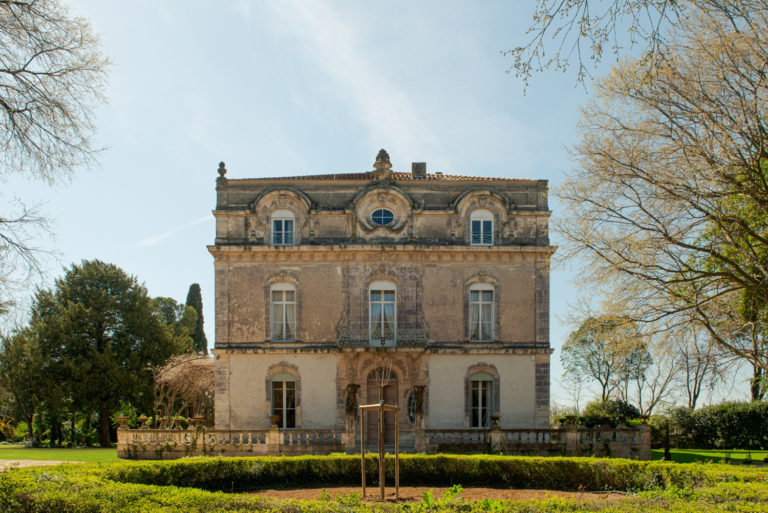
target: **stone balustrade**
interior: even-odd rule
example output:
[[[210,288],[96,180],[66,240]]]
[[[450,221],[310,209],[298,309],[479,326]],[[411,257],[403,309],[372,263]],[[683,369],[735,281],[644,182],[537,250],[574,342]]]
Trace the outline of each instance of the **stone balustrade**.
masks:
[[[538,456],[581,456],[618,457],[636,459],[650,459],[650,428],[644,425],[637,428],[632,428],[621,426],[616,428],[600,427],[591,429],[573,426],[550,429],[443,430],[429,429],[424,432],[424,444],[426,452],[479,453],[508,454]]]
[[[617,428],[601,427],[590,429],[571,425],[552,429],[414,429],[412,436],[413,444],[400,445],[403,452],[447,453],[479,453],[539,456],[578,456],[619,457],[637,459],[650,459],[650,429],[645,425],[635,428],[621,426]],[[199,427],[186,430],[130,429],[120,427],[118,431],[118,456],[122,458],[145,459],[172,459],[186,456],[209,455],[245,456],[274,455],[327,454],[334,452],[359,453],[359,441],[354,430],[307,429],[233,430],[218,430]]]
[[[174,459],[179,457],[204,455],[215,456],[219,455],[236,456],[322,454],[344,451],[344,431],[332,430],[280,430],[275,428],[268,430],[218,430],[199,427],[195,429],[181,430],[137,429],[118,428],[118,456],[122,458],[141,459]]]

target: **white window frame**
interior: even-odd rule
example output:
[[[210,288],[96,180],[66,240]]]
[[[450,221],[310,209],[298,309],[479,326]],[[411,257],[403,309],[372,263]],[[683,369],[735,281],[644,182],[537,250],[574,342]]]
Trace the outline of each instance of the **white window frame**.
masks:
[[[376,281],[371,283],[368,290],[369,306],[369,341],[370,345],[378,347],[396,346],[397,332],[397,289],[394,283],[383,281]],[[374,311],[385,312],[385,306],[392,304],[392,339],[385,339],[382,344],[382,336],[376,337],[377,333],[375,333],[376,328],[374,324]],[[383,294],[379,300],[373,300],[373,292],[389,293],[393,293],[394,297],[392,301],[384,300]],[[384,325],[384,320],[382,316],[379,326],[379,331],[378,335],[383,335]]]
[[[487,342],[495,340],[495,296],[496,292],[493,286],[486,284],[475,284],[469,287],[468,300],[468,336],[470,341],[475,342]],[[483,299],[483,293],[491,292],[490,300]],[[482,306],[489,305],[490,314],[488,314]],[[476,324],[478,336],[473,338],[474,329]],[[477,293],[477,299],[473,301],[473,293]],[[473,317],[473,310],[476,312]],[[489,315],[489,319],[484,318]],[[482,330],[486,329],[487,333]]]
[[[277,423],[279,428],[284,429],[295,429],[297,422],[297,405],[298,401],[297,390],[297,381],[295,377],[287,373],[279,373],[272,376],[270,381],[271,407],[270,415],[280,417]],[[276,392],[281,394],[280,401],[283,406],[278,409],[276,406],[275,396]],[[289,394],[292,390],[293,396],[293,408],[287,407]],[[293,410],[293,425],[289,427],[288,423],[290,410]],[[292,387],[288,387],[288,383],[293,383]],[[277,391],[275,385],[280,384]]]
[[[491,418],[493,414],[494,402],[494,384],[495,380],[494,376],[486,372],[481,372],[472,375],[469,380],[470,403],[469,410],[470,428],[475,429],[488,429],[491,425]]]
[[[472,212],[470,216],[470,245],[477,245],[492,246],[494,243],[494,236],[495,220],[492,212],[485,209],[479,209]],[[479,223],[479,231],[475,230],[475,223]]]
[[[296,232],[295,234],[296,222],[295,215],[289,210],[278,210],[273,213],[271,218],[272,240],[272,245],[294,245],[296,240]],[[287,229],[289,225],[291,229]]]
[[[270,286],[270,340],[278,342],[296,341],[297,311],[296,289],[292,284],[284,283],[279,283]],[[275,305],[281,305],[280,314],[281,319],[275,319],[276,315],[275,310]],[[293,321],[290,321],[288,314],[288,306],[293,305]],[[293,299],[288,301],[286,292],[293,292]],[[275,302],[274,293],[279,291],[281,298]],[[293,337],[288,337],[285,335],[289,332],[289,327]],[[280,326],[280,330],[274,330],[276,324]],[[281,336],[276,336],[279,331]]]

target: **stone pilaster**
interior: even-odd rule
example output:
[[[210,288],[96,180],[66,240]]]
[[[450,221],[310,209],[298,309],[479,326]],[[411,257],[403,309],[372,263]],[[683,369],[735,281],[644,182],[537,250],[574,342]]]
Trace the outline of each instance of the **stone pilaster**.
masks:
[[[214,370],[215,384],[215,401],[214,405],[215,427],[222,430],[230,429],[230,411],[229,407],[230,401],[230,391],[229,382],[230,378],[229,369],[229,363],[230,355],[222,351],[218,351],[214,350],[215,360]]]
[[[229,335],[229,303],[230,299],[229,292],[229,286],[230,270],[228,264],[216,264],[215,269],[215,347],[228,345],[230,340]]]
[[[536,265],[535,298],[536,332],[536,343],[549,345],[549,265],[548,261],[538,261]]]
[[[549,355],[544,355],[538,354],[535,361],[536,366],[535,373],[535,428],[541,429],[549,427],[549,410],[550,388],[550,368]]]

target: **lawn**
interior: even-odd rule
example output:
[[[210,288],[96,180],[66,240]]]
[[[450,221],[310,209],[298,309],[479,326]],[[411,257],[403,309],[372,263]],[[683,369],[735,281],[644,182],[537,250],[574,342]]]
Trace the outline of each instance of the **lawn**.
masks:
[[[18,445],[0,445],[0,460],[18,460],[22,459],[31,460],[47,460],[70,461],[97,462],[111,462],[118,461],[116,448],[29,448]]]
[[[684,449],[672,449],[671,452],[672,461],[679,463],[710,462],[715,463],[744,463],[749,461],[762,463],[768,456],[768,451],[727,450]],[[662,460],[664,452],[663,449],[652,449],[652,460]]]

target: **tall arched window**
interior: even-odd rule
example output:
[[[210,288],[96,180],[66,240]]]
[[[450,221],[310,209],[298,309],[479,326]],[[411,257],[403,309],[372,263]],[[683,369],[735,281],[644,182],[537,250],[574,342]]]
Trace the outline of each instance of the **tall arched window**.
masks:
[[[369,336],[371,345],[382,346],[395,345],[396,337],[396,287],[392,282],[376,281],[371,284],[369,288]]]
[[[291,374],[285,373],[279,373],[272,376],[271,383],[271,413],[273,420],[279,428],[296,428],[296,379]]]
[[[296,338],[296,291],[293,285],[286,283],[278,283],[271,286],[270,294],[271,305],[270,316],[270,337],[272,341],[294,341]]]
[[[277,245],[291,245],[295,244],[295,215],[289,210],[277,210],[272,215],[272,244]]]
[[[493,245],[494,221],[494,217],[491,211],[483,209],[477,209],[472,212],[470,218],[470,243],[473,245]]]
[[[469,339],[472,341],[490,341],[494,340],[494,289],[491,285],[485,284],[475,284],[470,287],[469,294],[469,307],[468,311],[469,331]]]
[[[470,379],[470,409],[470,428],[486,428],[490,427],[491,416],[493,413],[494,402],[493,398],[494,386],[494,376],[485,372],[482,372],[471,375]]]

